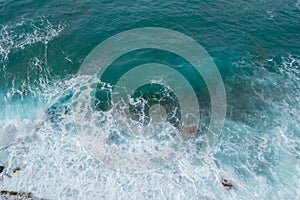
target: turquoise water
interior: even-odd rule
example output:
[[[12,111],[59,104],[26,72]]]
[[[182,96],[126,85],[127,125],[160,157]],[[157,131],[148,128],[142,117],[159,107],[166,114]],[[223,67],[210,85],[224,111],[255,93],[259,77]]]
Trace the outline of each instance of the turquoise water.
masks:
[[[0,1],[0,164],[12,168],[19,166],[23,169],[11,178],[0,177],[0,190],[31,191],[35,197],[54,199],[227,199],[299,199],[300,171],[300,113],[300,1],[296,0],[225,1],[221,0],[189,1],[92,1]],[[216,64],[223,78],[227,99],[227,113],[223,131],[218,143],[213,148],[211,153],[206,154],[197,139],[193,141],[185,154],[166,168],[151,173],[135,174],[120,172],[109,168],[89,154],[81,143],[74,123],[83,113],[78,96],[85,83],[77,73],[84,59],[98,44],[115,34],[128,30],[143,27],[162,27],[178,31],[191,37],[204,47]],[[192,80],[200,81],[194,89],[200,97],[201,107],[205,113],[209,113],[209,98],[206,86],[201,77],[197,77],[186,62],[180,58],[162,51],[145,50],[128,53],[112,64],[117,68],[157,61],[167,65],[186,66],[185,74]],[[233,190],[226,190],[220,183],[223,178],[229,179],[234,185]],[[116,146],[126,143],[126,138],[117,134]],[[114,120],[102,113],[101,120]],[[117,77],[113,71],[106,76],[112,79]]]

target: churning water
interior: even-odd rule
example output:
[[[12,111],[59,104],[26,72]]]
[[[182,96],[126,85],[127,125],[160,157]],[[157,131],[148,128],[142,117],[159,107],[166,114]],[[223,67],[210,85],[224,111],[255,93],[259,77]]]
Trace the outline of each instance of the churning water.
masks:
[[[300,197],[300,42],[300,3],[296,0],[225,1],[221,0],[195,1],[92,1],[0,1],[0,165],[6,166],[7,173],[18,165],[21,169],[10,178],[2,174],[0,178],[0,190],[32,192],[33,197],[51,199],[296,199]],[[129,52],[114,61],[102,79],[129,84],[130,78],[119,79],[127,70],[138,65],[157,62],[178,69],[167,73],[158,67],[145,69],[144,73],[139,72],[141,80],[147,80],[151,86],[150,91],[140,86],[135,94],[126,87],[119,87],[113,92],[111,87],[101,87],[97,74],[88,75],[77,73],[87,55],[100,43],[112,36],[124,31],[143,27],[162,27],[174,30],[189,36],[202,45],[212,58],[219,70],[225,87],[227,102],[226,116],[223,129],[215,145],[203,147],[203,143],[211,115],[211,103],[208,89],[202,78],[198,76],[187,61],[172,53],[160,50],[146,49]],[[167,165],[145,173],[133,173],[117,169],[94,155],[83,141],[80,130],[101,134],[99,144],[116,147],[126,152],[144,154],[158,152],[171,142],[178,133],[177,118],[185,117],[176,112],[177,105],[172,91],[181,91],[188,105],[194,103],[188,87],[168,83],[180,71],[190,83],[197,83],[192,87],[199,101],[200,121],[198,135],[194,138],[186,138],[186,147],[180,156]],[[129,104],[98,101],[94,97],[105,98],[105,94],[96,93],[100,90],[116,95],[130,92],[133,101]],[[164,104],[164,108],[147,106],[141,97],[150,98],[151,91],[156,91],[157,101]],[[224,177],[233,183],[233,189],[227,191],[220,183]],[[139,115],[144,110],[151,114],[151,119],[146,113]],[[175,112],[170,114],[168,104]],[[129,167],[122,164],[121,169]]]

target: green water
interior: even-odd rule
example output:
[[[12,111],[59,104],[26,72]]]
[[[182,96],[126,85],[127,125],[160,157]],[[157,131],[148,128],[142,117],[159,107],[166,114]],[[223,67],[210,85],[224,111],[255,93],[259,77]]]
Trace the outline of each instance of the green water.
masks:
[[[8,1],[0,0],[0,145],[5,148],[0,150],[0,164],[12,166],[18,164],[24,167],[21,181],[14,177],[12,181],[0,179],[0,189],[14,189],[17,182],[19,191],[31,191],[37,196],[54,199],[169,199],[202,199],[295,199],[299,197],[300,119],[300,2],[296,0],[225,1],[221,0],[183,1],[96,1],[92,0],[78,1]],[[204,159],[200,155],[197,144],[181,159],[169,167],[153,174],[141,175],[125,174],[108,169],[72,146],[72,142],[76,143],[69,134],[73,127],[67,119],[75,113],[69,108],[75,86],[74,79],[84,59],[99,43],[120,32],[140,27],[162,27],[178,31],[192,38],[204,47],[216,64],[223,78],[227,99],[227,114],[222,136],[213,154]],[[186,66],[187,70],[182,72],[198,85],[194,88],[202,101],[203,109],[209,110],[209,101],[207,89],[203,81],[182,58],[166,52],[148,49],[129,53],[119,58],[112,66],[119,74],[113,70],[106,73],[107,78],[115,82],[125,68],[149,62],[156,62],[173,66]],[[220,185],[220,179],[225,178],[231,179],[236,187],[229,192]],[[11,147],[6,147],[14,138],[31,142],[27,144],[15,143]],[[65,141],[61,135],[65,135],[71,141]],[[33,135],[41,140],[31,140]]]

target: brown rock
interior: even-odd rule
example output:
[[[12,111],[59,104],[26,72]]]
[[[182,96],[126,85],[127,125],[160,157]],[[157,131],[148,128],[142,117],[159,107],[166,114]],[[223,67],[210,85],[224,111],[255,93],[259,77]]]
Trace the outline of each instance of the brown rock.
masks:
[[[31,198],[31,193],[20,192],[10,191],[1,191],[0,194],[3,196],[15,196],[23,198]]]
[[[13,169],[13,173],[15,173],[20,170],[22,170],[18,167],[17,167]]]
[[[183,125],[182,128],[183,131],[188,134],[193,135],[197,133],[198,129],[199,128],[195,125]]]

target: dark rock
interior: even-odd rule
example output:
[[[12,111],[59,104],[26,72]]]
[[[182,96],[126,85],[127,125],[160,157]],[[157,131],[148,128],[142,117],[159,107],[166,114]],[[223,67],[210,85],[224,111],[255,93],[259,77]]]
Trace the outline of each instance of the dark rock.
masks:
[[[31,193],[20,192],[10,191],[2,191],[0,192],[1,196],[9,197],[7,196],[13,196],[21,198],[27,198],[27,199],[31,198]]]
[[[13,169],[13,173],[15,173],[20,170],[22,170],[18,167],[17,167]]]
[[[0,166],[0,173],[2,173],[5,167],[4,166]]]
[[[222,184],[225,188],[229,190],[230,188],[231,190],[233,186],[227,179],[223,179]]]

